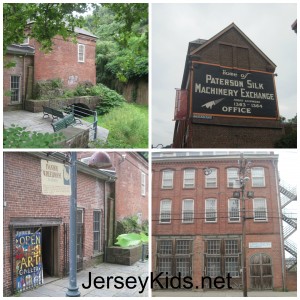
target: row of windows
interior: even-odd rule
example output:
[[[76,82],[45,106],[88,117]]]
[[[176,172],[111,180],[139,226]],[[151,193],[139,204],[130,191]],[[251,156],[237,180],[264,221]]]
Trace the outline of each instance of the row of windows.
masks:
[[[253,198],[253,217],[254,221],[268,221],[267,214],[267,202],[265,198]],[[182,214],[181,219],[182,223],[193,223],[195,218],[194,213],[194,199],[183,199],[182,202]],[[204,216],[205,222],[217,222],[217,199],[213,198],[205,199],[205,212]],[[172,200],[168,199],[164,199],[160,201],[160,212],[159,223],[171,223],[172,215]],[[228,200],[228,222],[240,222],[240,199],[232,198]]]
[[[206,240],[205,243],[204,257],[205,271],[205,275],[213,278],[221,275],[230,273],[231,277],[239,277],[239,272],[241,264],[241,243],[239,239],[219,239],[217,240]],[[182,276],[192,276],[192,265],[193,241],[186,239],[179,239],[177,240],[159,240],[157,246],[157,269],[159,273],[162,272],[164,276],[176,275],[180,272]]]
[[[251,169],[252,187],[265,187],[265,175],[263,167],[255,167]],[[227,168],[227,187],[232,188],[240,188],[240,183],[239,168]],[[191,168],[183,170],[183,188],[195,188],[195,178],[196,170]],[[164,170],[162,173],[162,189],[172,189],[174,184],[174,170]],[[205,188],[217,188],[218,186],[217,176],[218,170],[215,168],[210,168],[211,173],[205,176]]]

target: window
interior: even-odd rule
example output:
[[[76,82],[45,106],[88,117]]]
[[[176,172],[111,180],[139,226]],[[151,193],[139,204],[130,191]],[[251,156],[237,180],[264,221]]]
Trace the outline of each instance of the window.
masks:
[[[186,188],[194,188],[195,186],[195,170],[193,169],[185,169],[184,172],[183,187]]]
[[[11,89],[10,87],[11,94],[11,103],[19,103],[20,101],[20,76],[11,75]]]
[[[168,199],[165,199],[160,201],[160,223],[171,223],[171,209],[172,201]]]
[[[217,186],[217,169],[211,169],[212,172],[208,175],[205,176],[205,187],[208,188],[216,188]]]
[[[264,168],[262,167],[251,168],[252,183],[252,187],[264,187],[265,185],[265,179]]]
[[[239,169],[237,168],[228,168],[227,171],[227,187],[232,188],[240,188],[239,175]]]
[[[239,277],[239,272],[241,265],[241,251],[240,240],[236,239],[227,240],[225,239],[220,239],[216,240],[205,240],[205,256],[206,276],[209,276],[213,278],[220,276],[226,277],[229,272],[231,277]]]
[[[85,45],[81,44],[78,44],[78,62],[85,62]]]
[[[94,242],[94,246],[93,248],[94,252],[99,252],[102,250],[101,247],[101,212],[99,211],[94,211],[93,216],[93,228]]]
[[[141,175],[141,195],[144,196],[146,195],[146,174],[142,172]]]
[[[239,222],[240,220],[240,200],[238,199],[233,198],[228,200],[228,217],[230,222]]]
[[[162,176],[162,188],[165,189],[172,189],[173,187],[173,177],[174,173],[173,170],[164,170]]]
[[[194,200],[192,199],[184,199],[182,203],[182,223],[193,223],[194,219]]]
[[[157,248],[157,269],[159,273],[163,271],[163,276],[177,275],[181,272],[181,276],[190,276],[192,267],[191,263],[192,251],[192,240],[186,240],[182,239],[178,240],[172,239],[174,240],[159,240]]]
[[[205,222],[217,222],[217,201],[216,199],[212,199],[210,198],[205,200]]]
[[[267,221],[267,206],[266,199],[262,198],[255,198],[257,199],[253,199],[253,207],[254,221]]]
[[[84,213],[83,209],[78,208],[76,214],[76,229],[77,241],[76,239],[77,245],[77,257],[78,259],[83,257],[83,242],[84,244],[83,237],[83,227]]]
[[[158,247],[157,251],[158,255],[158,262],[157,260],[158,266],[158,273],[163,272],[163,276],[170,275],[172,274],[172,261],[173,247],[172,240],[160,240],[162,241],[158,241]]]

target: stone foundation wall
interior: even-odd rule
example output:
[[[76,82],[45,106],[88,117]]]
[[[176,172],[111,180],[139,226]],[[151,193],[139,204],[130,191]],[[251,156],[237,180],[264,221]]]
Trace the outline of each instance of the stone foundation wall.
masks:
[[[60,98],[45,100],[29,100],[25,101],[25,110],[36,113],[38,112],[42,112],[43,110],[43,106],[47,106],[52,108],[59,109],[77,103],[81,103],[87,105],[91,110],[95,110],[96,106],[100,104],[100,98],[97,96],[83,96],[79,97],[65,98]]]

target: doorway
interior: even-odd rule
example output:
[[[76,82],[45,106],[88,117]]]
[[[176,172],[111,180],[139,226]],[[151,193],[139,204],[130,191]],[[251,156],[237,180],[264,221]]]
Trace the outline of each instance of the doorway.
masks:
[[[58,227],[56,226],[53,226],[49,227],[43,227],[42,230],[42,252],[43,270],[43,274],[44,278],[58,276]]]
[[[272,262],[270,257],[266,254],[262,253],[260,253],[253,255],[250,259],[250,280],[251,286],[250,284],[251,289],[260,290],[266,290],[273,289]]]

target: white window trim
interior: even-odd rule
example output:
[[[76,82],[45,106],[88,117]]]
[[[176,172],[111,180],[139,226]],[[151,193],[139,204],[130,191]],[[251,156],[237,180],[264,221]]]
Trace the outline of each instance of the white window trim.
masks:
[[[265,183],[265,168],[263,167],[254,167],[251,169],[251,175],[252,187],[259,187],[257,188],[261,187],[265,187],[266,186]],[[263,169],[263,185],[257,186],[258,185],[254,185],[253,181],[253,177],[255,178],[258,178],[254,176],[253,176],[253,172],[252,171],[255,169]],[[259,178],[261,178],[261,177],[257,177]]]
[[[195,186],[195,173],[196,175],[195,169],[186,169],[184,170],[183,181],[183,188],[189,189],[190,188],[194,188]],[[194,176],[193,179],[193,185],[191,186],[186,186],[186,181],[185,183],[186,177],[186,171],[193,171],[194,174],[192,175]]]
[[[240,222],[240,217],[241,219],[240,212],[240,199],[233,198],[229,198],[228,201],[228,222],[232,223],[236,223]],[[239,215],[239,219],[237,220],[230,220],[230,204],[229,206],[230,200],[238,200],[238,205]]]
[[[209,198],[205,199],[205,223],[217,223],[217,199],[215,198]],[[207,203],[208,201],[206,200],[215,200],[215,221],[211,221],[207,220]]]
[[[172,200],[170,199],[162,199],[160,202],[160,207],[159,222],[161,224],[169,224],[171,223],[172,211]],[[161,220],[162,210],[162,203],[163,201],[167,201],[171,203],[170,208],[170,220],[171,221],[167,222]]]
[[[174,171],[172,170],[163,170],[162,173],[162,184],[161,188],[164,189],[173,189],[174,179]],[[165,186],[167,187],[164,186],[165,172],[172,172],[172,185],[170,186]]]
[[[254,222],[268,222],[268,214],[267,203],[266,198],[253,198],[253,218]],[[265,210],[266,218],[264,219],[256,219],[255,216],[255,200],[264,200],[265,204],[265,206],[266,212]]]
[[[22,77],[21,75],[17,75],[11,74],[10,77],[10,92],[12,92],[12,86],[11,88],[12,80],[12,76],[17,77],[19,77],[19,87],[18,92],[19,90],[18,95],[18,101],[17,101],[12,102],[11,100],[11,96],[10,99],[10,104],[20,104],[21,102],[21,97],[22,87],[21,83]]]
[[[24,39],[23,43],[20,45],[29,45],[29,40],[30,42],[29,36],[26,36]]]
[[[146,195],[146,174],[143,172],[141,172],[141,195],[144,196]]]
[[[182,223],[194,223],[194,199],[183,199],[182,202]],[[184,220],[184,202],[187,201],[192,201],[193,211],[193,213],[192,220],[187,220],[189,221]]]
[[[85,61],[85,45],[83,44],[78,44],[78,62],[84,63]],[[83,60],[80,60],[80,48],[82,45],[83,53]]]
[[[217,188],[218,186],[218,177],[217,179],[218,175],[218,169],[214,168],[210,168],[210,169],[215,171],[215,186],[207,186],[207,179],[209,178],[213,178],[209,176],[213,173],[211,173],[210,175],[205,176],[205,188]]]
[[[230,188],[240,188],[240,184],[238,180],[239,178],[239,176],[237,176],[237,180],[233,182],[234,181],[229,181],[230,177],[229,179],[229,171],[232,170],[237,170],[238,172],[238,168],[230,167],[232,168],[227,168],[226,175],[227,173],[227,187]]]

